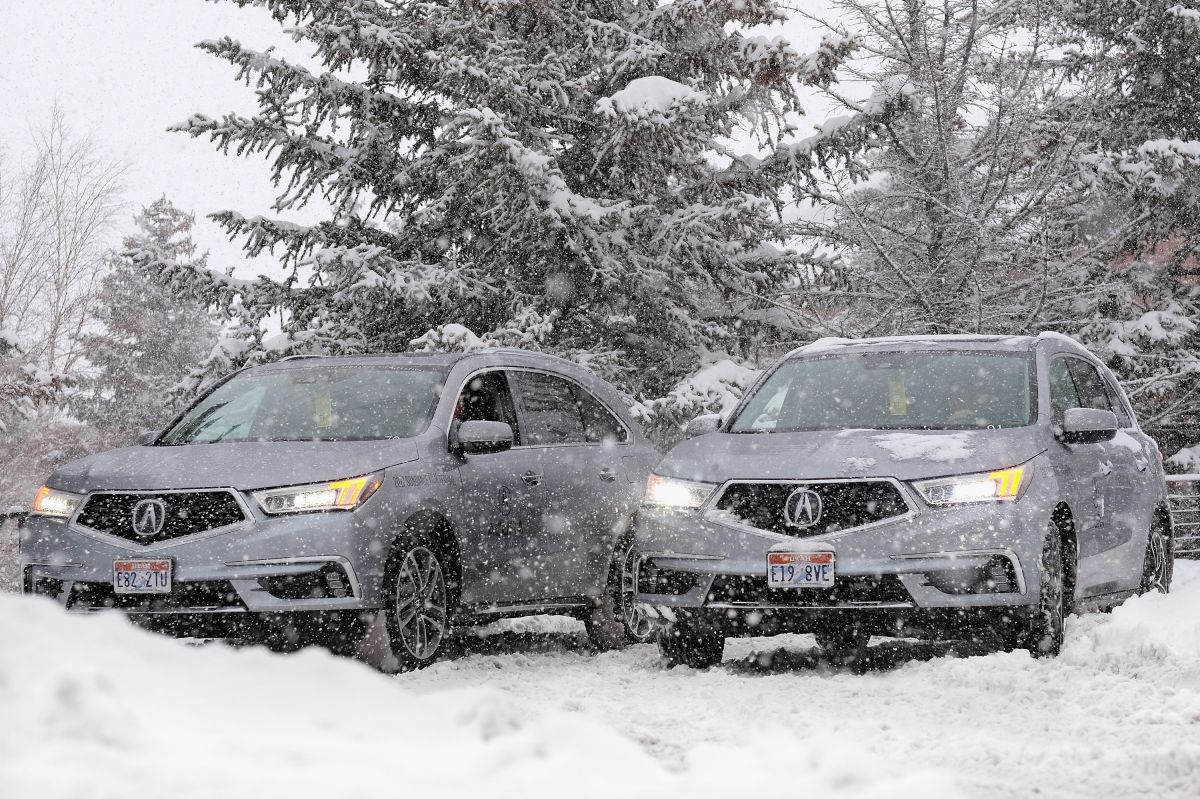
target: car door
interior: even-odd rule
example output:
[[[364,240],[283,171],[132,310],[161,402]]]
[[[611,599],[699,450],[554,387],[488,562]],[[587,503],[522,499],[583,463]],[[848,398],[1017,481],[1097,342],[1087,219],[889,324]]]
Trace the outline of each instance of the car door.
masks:
[[[635,504],[644,490],[645,478],[639,466],[643,459],[628,454],[631,433],[622,421],[599,399],[579,384],[573,384],[575,396],[583,418],[588,461],[578,507],[583,514],[582,525],[593,534],[586,552],[588,557],[575,561],[579,568],[570,573],[578,581],[575,591],[587,595],[598,595],[607,583],[609,565],[615,545],[630,523]]]
[[[1147,538],[1162,490],[1159,449],[1153,439],[1139,429],[1122,391],[1111,373],[1102,372],[1100,376],[1110,406],[1118,419],[1119,430],[1112,444],[1128,462],[1122,465],[1127,469],[1129,490],[1127,494],[1116,501],[1121,511],[1121,523],[1126,526],[1124,585],[1122,590],[1135,589],[1140,585]]]
[[[598,443],[589,444],[583,413],[577,394],[578,386],[564,377],[537,370],[517,370],[511,372],[518,413],[525,436],[523,443],[538,451],[546,479],[540,543],[544,566],[546,599],[588,595],[597,582],[594,573],[603,569],[611,550],[611,543],[606,549],[603,525],[611,512],[605,510],[611,490],[620,479],[621,465],[616,453],[604,452]]]
[[[502,370],[490,370],[470,376],[457,397],[453,425],[472,420],[506,422],[514,428],[514,447],[504,452],[465,455],[459,470],[462,487],[462,504],[456,511],[456,521],[465,542],[461,556],[464,579],[463,602],[467,604],[510,604],[541,598],[543,581],[540,541],[545,487],[538,449],[523,446],[524,432],[520,426],[507,377]]]
[[[1081,598],[1105,593],[1110,590],[1113,557],[1111,551],[1116,534],[1109,518],[1114,467],[1105,443],[1060,444],[1065,469],[1059,474],[1070,495],[1068,500],[1074,516],[1078,550],[1077,595]],[[1076,381],[1072,364],[1080,359],[1062,355],[1054,358],[1050,364],[1050,391],[1055,427],[1060,429],[1065,411],[1071,408],[1085,407],[1079,386]]]
[[[1074,518],[1079,560],[1077,590],[1082,597],[1085,589],[1085,569],[1096,553],[1100,551],[1104,534],[1100,528],[1101,512],[1099,497],[1102,477],[1101,452],[1095,445],[1058,443],[1055,460],[1060,467],[1058,476]],[[1049,363],[1049,392],[1052,410],[1052,424],[1056,432],[1061,430],[1066,410],[1082,407],[1066,356],[1056,356]]]

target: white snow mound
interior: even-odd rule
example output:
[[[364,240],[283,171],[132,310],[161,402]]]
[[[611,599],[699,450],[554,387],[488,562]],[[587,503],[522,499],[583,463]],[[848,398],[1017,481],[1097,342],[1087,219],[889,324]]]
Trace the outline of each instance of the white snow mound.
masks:
[[[192,797],[466,796],[581,797],[714,797],[771,795],[782,780],[802,780],[806,797],[943,797],[959,795],[947,778],[921,769],[887,769],[854,747],[802,743],[785,731],[759,730],[736,748],[700,743],[687,754],[683,770],[669,770],[631,739],[580,713],[534,708],[486,687],[458,687],[421,695],[405,687],[405,677],[387,678],[363,665],[311,649],[289,657],[221,645],[191,646],[137,629],[119,615],[69,616],[49,600],[0,594],[0,795],[72,799],[128,796],[131,788],[177,799]]]

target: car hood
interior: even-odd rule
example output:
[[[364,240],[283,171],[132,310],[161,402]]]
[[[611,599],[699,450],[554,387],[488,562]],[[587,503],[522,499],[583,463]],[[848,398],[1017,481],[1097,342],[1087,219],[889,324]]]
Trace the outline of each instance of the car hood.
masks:
[[[356,476],[417,459],[418,451],[412,439],[344,442],[241,442],[163,446],[132,446],[100,453],[70,462],[56,471],[48,484],[58,489],[79,493],[95,490],[153,490],[228,487],[245,490],[320,482]]]
[[[816,479],[866,477],[895,477],[903,481],[991,470],[1021,464],[1045,450],[1043,428],[1032,426],[1023,428],[963,431],[857,430],[748,434],[713,433],[683,442],[670,451],[655,471],[666,476],[717,483],[732,479]]]

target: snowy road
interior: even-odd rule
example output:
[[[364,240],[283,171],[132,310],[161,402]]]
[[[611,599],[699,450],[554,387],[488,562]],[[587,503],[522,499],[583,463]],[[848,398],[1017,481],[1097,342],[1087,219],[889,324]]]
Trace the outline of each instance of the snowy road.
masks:
[[[815,751],[860,752],[900,769],[933,769],[948,772],[967,796],[1022,797],[1040,789],[1045,796],[1200,796],[1200,562],[1181,562],[1175,593],[1136,599],[1113,613],[1072,619],[1064,654],[1056,661],[1035,661],[1024,653],[946,656],[949,646],[877,639],[867,673],[832,672],[816,658],[815,642],[808,636],[730,642],[723,667],[705,673],[663,669],[652,646],[597,656],[585,654],[583,634],[506,636],[508,655],[467,655],[409,678],[406,685],[423,692],[448,691],[467,682],[491,685],[531,706],[548,704],[605,721],[672,766],[681,766],[696,743],[739,744],[781,729]]]
[[[867,672],[831,671],[819,663],[807,636],[734,642],[722,666],[707,672],[663,669],[652,646],[599,655],[588,653],[581,627],[561,618],[520,621],[458,636],[450,658],[421,673],[389,678],[312,649],[289,657],[220,645],[190,646],[130,628],[120,616],[68,617],[46,601],[0,595],[0,797],[123,797],[132,779],[173,797],[322,796],[406,785],[405,796],[562,796],[673,796],[998,797],[1194,797],[1200,795],[1200,563],[1180,562],[1173,594],[1138,598],[1110,614],[1071,619],[1065,651],[1056,661],[1035,661],[1024,654],[948,653],[947,647],[877,639]]]

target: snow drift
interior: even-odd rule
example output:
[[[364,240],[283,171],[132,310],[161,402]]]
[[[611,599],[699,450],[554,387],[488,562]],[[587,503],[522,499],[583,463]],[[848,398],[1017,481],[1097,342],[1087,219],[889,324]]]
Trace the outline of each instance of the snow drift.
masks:
[[[457,796],[686,797],[765,796],[783,780],[803,780],[805,795],[835,797],[942,797],[956,795],[948,779],[922,770],[895,775],[853,750],[801,745],[787,735],[762,735],[735,749],[700,744],[688,756],[684,770],[669,770],[632,740],[580,714],[532,709],[496,690],[467,686],[421,695],[405,688],[405,678],[386,678],[362,665],[310,649],[292,657],[221,645],[191,646],[133,628],[121,615],[69,616],[47,600],[0,594],[0,709],[0,795],[80,798],[128,796],[132,788],[178,798],[224,796],[285,797],[351,795]]]

